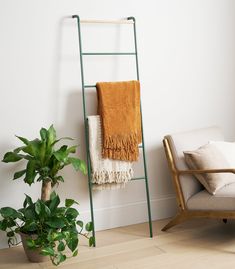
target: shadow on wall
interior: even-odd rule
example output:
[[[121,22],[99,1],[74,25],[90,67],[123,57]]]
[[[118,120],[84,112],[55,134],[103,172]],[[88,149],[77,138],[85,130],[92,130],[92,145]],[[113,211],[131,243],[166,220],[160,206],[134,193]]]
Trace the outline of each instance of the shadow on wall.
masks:
[[[148,175],[150,187],[150,191],[153,195],[154,192],[156,196],[155,198],[152,194],[152,197],[154,199],[160,196],[158,195],[162,193],[169,195],[174,195],[174,190],[168,165],[164,149],[162,144],[158,143],[159,146],[154,146],[150,148],[148,147],[148,143],[146,140],[145,142],[147,150],[146,153],[147,161]]]

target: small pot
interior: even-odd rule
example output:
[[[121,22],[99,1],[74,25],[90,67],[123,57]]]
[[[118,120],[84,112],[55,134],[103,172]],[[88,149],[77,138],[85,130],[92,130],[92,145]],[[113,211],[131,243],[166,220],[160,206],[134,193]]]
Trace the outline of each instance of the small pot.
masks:
[[[24,250],[27,257],[30,262],[38,263],[42,262],[46,262],[50,260],[49,256],[44,256],[40,254],[41,249],[37,249],[33,250],[29,249],[27,246],[26,240],[30,238],[36,239],[37,235],[30,235],[22,233],[20,233]]]

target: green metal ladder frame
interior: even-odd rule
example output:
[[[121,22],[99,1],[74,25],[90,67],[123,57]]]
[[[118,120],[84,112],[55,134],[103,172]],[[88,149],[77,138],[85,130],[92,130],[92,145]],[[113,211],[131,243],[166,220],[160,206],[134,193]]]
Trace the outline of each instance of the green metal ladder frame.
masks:
[[[125,20],[122,20],[123,23],[133,23],[134,38],[135,52],[101,52],[103,53],[95,52],[83,52],[82,48],[81,27],[81,23],[87,23],[90,21],[81,21],[79,15],[74,15],[71,17],[77,20],[78,33],[79,45],[80,63],[81,71],[82,93],[83,101],[83,112],[85,128],[86,155],[87,159],[88,177],[88,182],[90,201],[91,215],[91,219],[93,226],[92,234],[94,238],[94,246],[96,246],[95,229],[94,215],[93,202],[92,191],[91,170],[91,166],[89,148],[88,123],[87,119],[86,106],[86,101],[85,88],[96,88],[96,85],[86,85],[84,81],[83,57],[83,56],[90,55],[90,56],[95,55],[131,55],[135,56],[136,68],[136,77],[139,81],[139,76],[138,55],[137,50],[136,27],[136,21],[134,17],[129,17]],[[144,179],[145,181],[146,193],[148,213],[149,229],[150,237],[153,237],[152,226],[150,199],[148,183],[147,169],[145,151],[142,114],[141,103],[140,105],[141,114],[142,138],[142,145],[139,145],[139,148],[142,148],[143,159],[144,169],[144,176],[132,178],[131,180],[140,180]],[[99,21],[102,23],[115,23],[115,21]],[[96,21],[92,23],[96,23]]]

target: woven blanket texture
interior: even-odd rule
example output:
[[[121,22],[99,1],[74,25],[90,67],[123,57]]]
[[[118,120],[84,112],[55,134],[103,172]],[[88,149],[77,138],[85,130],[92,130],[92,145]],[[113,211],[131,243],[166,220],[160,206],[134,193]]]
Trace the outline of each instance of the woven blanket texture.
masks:
[[[102,154],[103,158],[107,158],[116,160],[131,161],[137,161],[139,156],[139,151],[138,144],[140,144],[142,139],[141,130],[140,96],[140,85],[139,81],[124,81],[122,82],[98,82],[96,85],[98,101],[98,113],[101,117],[101,121],[103,134]]]
[[[98,190],[107,189],[114,189],[123,188],[128,181],[130,181],[133,176],[133,171],[131,162],[117,160],[113,160],[105,158],[103,158],[101,153],[102,149],[102,133],[100,115],[96,115],[94,116],[88,116],[89,140],[89,147],[91,164],[92,174],[92,183],[94,183],[94,189],[100,189]]]

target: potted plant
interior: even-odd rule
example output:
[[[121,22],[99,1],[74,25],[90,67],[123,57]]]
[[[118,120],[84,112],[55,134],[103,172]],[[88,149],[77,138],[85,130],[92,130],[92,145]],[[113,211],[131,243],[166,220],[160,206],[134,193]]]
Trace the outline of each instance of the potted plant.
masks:
[[[23,146],[17,148],[12,151],[6,153],[2,161],[6,163],[26,160],[26,167],[22,170],[14,173],[13,180],[23,178],[24,182],[30,185],[37,181],[42,182],[41,193],[41,198],[34,202],[27,194],[22,209],[16,210],[10,207],[4,207],[0,209],[0,214],[2,218],[0,222],[0,229],[7,232],[9,246],[19,244],[16,234],[20,234],[26,254],[30,261],[38,262],[43,260],[42,256],[49,256],[53,264],[57,265],[66,260],[68,256],[67,251],[71,251],[71,256],[77,256],[78,250],[79,235],[82,235],[89,239],[89,245],[93,246],[94,238],[88,234],[92,229],[92,223],[90,222],[84,225],[82,221],[77,219],[79,212],[72,206],[78,203],[72,199],[65,199],[65,206],[60,206],[60,198],[56,193],[51,191],[54,186],[65,180],[58,172],[68,165],[72,165],[76,171],[80,171],[86,175],[86,165],[83,161],[71,155],[76,152],[77,146],[73,146],[63,145],[56,149],[56,144],[63,139],[72,139],[68,137],[56,139],[56,132],[52,124],[49,129],[41,128],[40,133],[40,137],[30,141],[25,138],[17,136],[23,143]],[[86,233],[82,232],[85,227]]]

